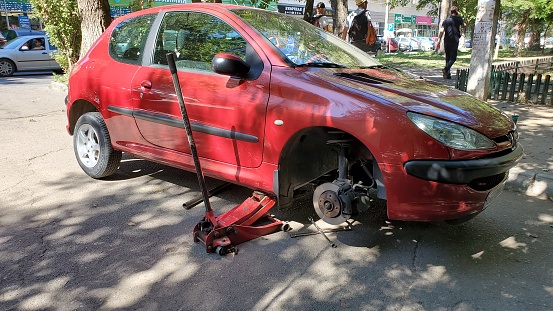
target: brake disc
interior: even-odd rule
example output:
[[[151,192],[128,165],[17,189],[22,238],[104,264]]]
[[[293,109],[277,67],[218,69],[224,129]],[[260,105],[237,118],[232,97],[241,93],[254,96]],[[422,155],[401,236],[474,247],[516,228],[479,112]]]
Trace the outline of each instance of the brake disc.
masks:
[[[324,221],[333,225],[338,225],[350,219],[350,215],[345,215],[342,213],[344,205],[338,194],[340,187],[333,183],[324,183],[316,188],[313,195],[313,206],[318,216]]]

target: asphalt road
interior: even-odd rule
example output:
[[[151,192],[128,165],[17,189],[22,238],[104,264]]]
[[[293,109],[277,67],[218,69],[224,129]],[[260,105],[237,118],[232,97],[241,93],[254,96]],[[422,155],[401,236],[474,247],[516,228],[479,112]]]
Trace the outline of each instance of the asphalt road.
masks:
[[[49,88],[52,75],[26,75],[0,79],[0,285],[0,310],[358,310],[553,310],[553,202],[505,191],[491,207],[472,221],[456,227],[440,223],[416,223],[388,221],[378,208],[357,219],[352,231],[328,234],[338,247],[332,249],[324,238],[318,235],[291,239],[289,233],[281,232],[239,245],[239,254],[222,257],[206,253],[202,245],[193,243],[192,229],[203,214],[203,204],[191,210],[182,209],[182,203],[199,194],[195,174],[125,156],[117,175],[105,180],[93,180],[82,172],[74,157],[71,138],[65,130],[64,92]],[[221,212],[237,205],[252,193],[247,189],[233,186],[211,200],[214,210]],[[294,231],[312,229],[306,217],[315,214],[307,203],[292,211],[274,211],[277,216],[290,222]],[[218,181],[208,180],[210,186]]]

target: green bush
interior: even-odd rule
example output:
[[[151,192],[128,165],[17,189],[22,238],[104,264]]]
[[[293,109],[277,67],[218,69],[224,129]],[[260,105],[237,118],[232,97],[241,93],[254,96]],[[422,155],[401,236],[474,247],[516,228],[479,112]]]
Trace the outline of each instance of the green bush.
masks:
[[[69,73],[74,64],[78,62],[81,42],[81,21],[76,0],[68,0],[64,1],[54,0],[30,0],[34,10],[37,14],[44,22],[46,31],[49,37],[50,42],[58,48],[58,53],[53,57],[67,74]]]

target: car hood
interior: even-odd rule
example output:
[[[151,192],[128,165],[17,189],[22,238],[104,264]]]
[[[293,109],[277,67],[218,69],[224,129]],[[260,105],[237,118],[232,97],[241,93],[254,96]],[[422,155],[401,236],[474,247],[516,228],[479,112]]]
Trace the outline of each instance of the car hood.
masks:
[[[384,105],[388,105],[402,110],[415,112],[447,120],[467,126],[491,138],[505,135],[507,130],[514,130],[514,124],[504,113],[466,93],[423,78],[414,76],[395,69],[382,66],[368,69],[326,69],[309,72],[316,75],[337,87],[353,89],[365,96],[371,102],[378,102]]]

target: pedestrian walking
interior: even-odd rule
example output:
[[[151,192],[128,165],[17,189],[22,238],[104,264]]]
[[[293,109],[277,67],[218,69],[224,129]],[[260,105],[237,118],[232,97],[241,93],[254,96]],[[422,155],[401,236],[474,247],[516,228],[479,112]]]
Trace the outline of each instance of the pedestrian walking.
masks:
[[[329,32],[331,31],[330,28],[330,24],[326,16],[325,15],[325,5],[323,2],[319,2],[316,6],[316,13],[313,17],[312,22],[312,24]]]
[[[445,79],[451,79],[451,75],[450,70],[456,60],[460,36],[461,38],[461,33],[460,26],[466,27],[466,25],[462,18],[459,15],[457,6],[452,6],[450,10],[451,15],[443,21],[442,26],[439,33],[438,42],[436,46],[437,51],[440,47],[440,43],[443,36],[444,47],[446,58],[446,62],[445,66],[442,70],[444,80]]]
[[[350,43],[364,51],[369,52],[371,47],[376,41],[376,33],[374,27],[372,26],[370,13],[367,9],[367,0],[356,0],[357,9],[349,14],[346,20],[346,24],[342,33],[342,39],[344,40],[348,39]]]

